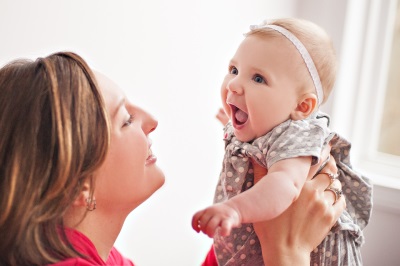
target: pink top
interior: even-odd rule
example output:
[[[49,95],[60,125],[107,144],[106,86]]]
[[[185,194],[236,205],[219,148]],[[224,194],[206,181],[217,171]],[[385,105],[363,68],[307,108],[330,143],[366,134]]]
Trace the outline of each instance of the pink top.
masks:
[[[79,258],[81,257],[70,258],[51,265],[54,266],[68,266],[77,265],[81,266],[98,265],[113,265],[134,266],[134,264],[128,259],[122,256],[120,252],[114,247],[112,248],[106,262],[104,262],[98,253],[94,245],[89,238],[80,232],[75,230],[66,228],[65,232],[69,240],[76,250],[81,253],[87,256],[87,258]]]

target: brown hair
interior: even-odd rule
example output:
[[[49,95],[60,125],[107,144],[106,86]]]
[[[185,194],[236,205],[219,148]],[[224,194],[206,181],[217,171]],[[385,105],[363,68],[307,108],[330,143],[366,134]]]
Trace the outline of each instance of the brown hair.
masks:
[[[319,26],[309,21],[295,18],[282,18],[264,22],[262,25],[276,25],[285,28],[297,37],[303,44],[312,58],[319,75],[324,94],[324,98],[322,102],[323,103],[327,100],[333,88],[336,79],[337,65],[337,60],[335,50],[331,39],[327,33]],[[247,33],[246,36],[257,34],[258,35],[277,36],[281,36],[281,34],[269,28],[256,28]]]
[[[109,144],[110,128],[104,103],[93,73],[84,60],[76,54],[68,52],[60,52],[35,61],[21,60],[13,61],[0,69],[0,238],[0,265],[41,265],[56,262],[65,258],[79,255],[67,240],[63,231],[63,215],[81,191],[84,181],[92,182],[92,173],[103,163]]]

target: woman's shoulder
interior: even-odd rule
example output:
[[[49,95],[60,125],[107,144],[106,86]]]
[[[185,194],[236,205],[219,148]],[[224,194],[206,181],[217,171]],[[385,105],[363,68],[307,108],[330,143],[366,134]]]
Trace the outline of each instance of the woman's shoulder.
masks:
[[[89,266],[98,265],[111,266],[117,265],[130,266],[134,266],[133,262],[123,256],[114,248],[111,251],[109,256],[106,262],[99,262],[98,260],[94,260],[91,258],[69,258],[65,260],[52,264],[50,265],[53,266]]]
[[[93,264],[94,263],[83,258],[70,258],[53,264],[48,265],[51,266],[86,266],[92,266]]]
[[[134,266],[133,262],[127,258],[122,255],[115,247],[113,247],[109,255],[106,265],[119,265],[130,266]]]
[[[112,248],[106,261],[104,262],[97,252],[96,248],[89,238],[82,233],[76,230],[69,228],[64,228],[67,237],[70,242],[79,253],[83,254],[83,257],[68,258],[64,260],[50,265],[56,266],[89,265],[117,265],[132,266],[134,265],[130,260],[126,258],[114,247]]]

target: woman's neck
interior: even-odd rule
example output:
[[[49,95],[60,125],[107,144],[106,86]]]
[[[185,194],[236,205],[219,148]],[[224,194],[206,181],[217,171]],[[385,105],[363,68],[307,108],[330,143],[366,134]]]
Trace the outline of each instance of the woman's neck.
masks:
[[[103,211],[99,209],[95,209],[97,210],[87,212],[83,220],[82,219],[82,215],[77,215],[77,213],[70,213],[65,215],[64,222],[65,226],[72,228],[79,231],[89,238],[94,245],[100,257],[106,262],[110,252],[121,230],[127,215],[122,216],[120,215],[110,215],[112,214],[101,212]]]

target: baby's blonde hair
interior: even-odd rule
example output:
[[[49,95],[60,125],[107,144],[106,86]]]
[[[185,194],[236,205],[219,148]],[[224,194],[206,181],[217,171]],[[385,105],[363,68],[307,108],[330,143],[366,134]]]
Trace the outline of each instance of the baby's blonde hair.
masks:
[[[266,21],[246,34],[246,36],[255,35],[265,35],[270,36],[272,35],[277,36],[279,35],[283,37],[280,33],[272,29],[261,27],[264,25],[276,25],[284,28],[289,31],[301,41],[310,55],[317,69],[321,82],[324,95],[322,102],[323,104],[328,98],[334,85],[336,77],[337,65],[337,60],[335,50],[330,36],[319,26],[309,21],[295,18],[282,18],[273,20]]]

